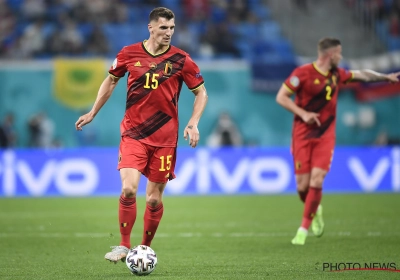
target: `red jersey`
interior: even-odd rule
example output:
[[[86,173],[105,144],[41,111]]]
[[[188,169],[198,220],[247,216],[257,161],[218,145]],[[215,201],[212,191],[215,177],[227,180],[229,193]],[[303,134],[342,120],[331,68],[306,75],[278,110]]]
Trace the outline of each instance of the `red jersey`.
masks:
[[[331,69],[327,74],[318,69],[315,63],[298,66],[285,81],[284,84],[289,91],[296,94],[295,99],[295,103],[306,111],[320,113],[319,119],[322,126],[315,124],[309,125],[304,122],[299,116],[295,115],[293,127],[293,135],[294,139],[307,139],[314,138],[331,137],[335,138],[336,110],[339,85],[350,81],[353,77],[353,73],[342,68]]]
[[[173,46],[169,46],[167,50],[161,54],[155,55],[146,50],[144,42],[140,42],[132,45],[126,46],[119,52],[109,71],[110,74],[117,77],[123,77],[128,71],[126,109],[125,114],[120,126],[121,136],[128,136],[149,145],[160,147],[176,147],[178,139],[178,101],[183,81],[187,85],[190,90],[194,90],[201,86],[204,82],[203,78],[197,65],[193,61],[187,53]]]

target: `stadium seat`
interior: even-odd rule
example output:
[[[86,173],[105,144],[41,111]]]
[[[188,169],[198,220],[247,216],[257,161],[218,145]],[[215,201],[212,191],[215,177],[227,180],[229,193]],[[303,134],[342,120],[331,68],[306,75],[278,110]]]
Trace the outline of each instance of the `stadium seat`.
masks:
[[[269,9],[265,6],[261,5],[259,6],[257,6],[251,7],[251,10],[259,19],[264,20],[269,20],[271,17],[271,13]]]
[[[386,43],[388,39],[389,35],[389,30],[388,25],[386,21],[380,20],[382,21],[377,21],[375,26],[376,32],[378,35],[379,39]]]
[[[265,40],[275,40],[280,39],[281,35],[281,31],[280,27],[278,23],[274,21],[265,21],[260,24],[260,36]]]
[[[80,33],[85,40],[89,37],[93,30],[93,25],[88,23],[84,23],[86,24],[79,24],[77,27]]]
[[[388,50],[391,51],[395,51],[400,49],[400,39],[399,37],[395,37],[391,36],[388,39]]]

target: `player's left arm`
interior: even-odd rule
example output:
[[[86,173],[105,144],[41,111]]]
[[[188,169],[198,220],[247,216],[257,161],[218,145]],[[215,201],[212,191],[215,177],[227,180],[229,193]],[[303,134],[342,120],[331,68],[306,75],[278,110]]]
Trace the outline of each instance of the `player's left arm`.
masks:
[[[400,72],[393,73],[387,74],[381,73],[371,70],[366,69],[364,70],[353,70],[351,71],[353,75],[352,81],[360,81],[369,83],[372,82],[381,82],[386,81],[396,83],[394,82],[399,82],[399,78],[398,77],[400,74]]]
[[[208,97],[206,89],[203,83],[197,88],[191,91],[195,94],[195,98],[192,115],[184,131],[184,138],[187,140],[189,136],[189,145],[194,148],[196,147],[200,138],[200,134],[198,128],[198,124],[208,101]]]

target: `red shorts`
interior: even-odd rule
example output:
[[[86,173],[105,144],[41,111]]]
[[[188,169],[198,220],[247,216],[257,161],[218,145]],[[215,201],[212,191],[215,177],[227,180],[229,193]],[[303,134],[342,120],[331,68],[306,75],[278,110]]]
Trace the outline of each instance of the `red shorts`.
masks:
[[[314,138],[312,139],[294,139],[292,143],[292,151],[294,163],[295,170],[295,174],[299,174],[310,173],[312,168],[317,167],[327,171],[329,171],[332,161],[335,142],[335,138],[327,139]]]
[[[118,166],[118,170],[125,168],[133,168],[138,170],[148,178],[151,182],[164,183],[175,178],[174,172],[176,160],[176,147],[156,147],[145,144],[124,135],[121,139],[119,150]]]

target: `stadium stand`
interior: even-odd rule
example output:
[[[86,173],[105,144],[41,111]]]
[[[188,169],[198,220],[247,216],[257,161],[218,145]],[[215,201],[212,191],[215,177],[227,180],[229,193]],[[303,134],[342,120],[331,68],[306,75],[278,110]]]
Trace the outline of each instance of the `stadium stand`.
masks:
[[[112,2],[103,0],[96,1],[54,0],[7,0],[0,3],[1,9],[0,23],[2,27],[0,41],[0,58],[50,58],[56,56],[92,56],[96,55],[112,57],[125,45],[138,41],[146,39],[148,35],[147,27],[148,15],[154,6],[161,5],[172,9],[176,13],[177,29],[181,31],[187,28],[188,36],[200,45],[190,48],[189,44],[185,44],[177,37],[173,43],[190,52],[194,58],[241,58],[249,60],[278,61],[295,59],[291,44],[282,36],[279,24],[270,18],[270,10],[261,0],[241,1],[202,1],[180,0],[147,1],[137,0],[121,0]]]
[[[353,9],[356,18],[364,25],[375,31],[379,38],[385,45],[388,51],[395,51],[400,49],[400,0],[347,0],[346,2],[349,8]]]

